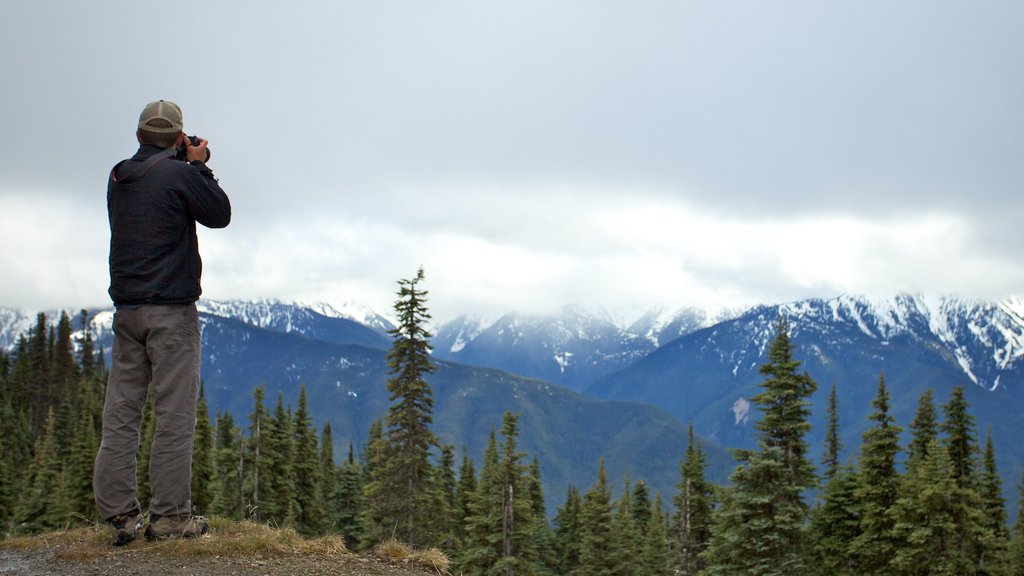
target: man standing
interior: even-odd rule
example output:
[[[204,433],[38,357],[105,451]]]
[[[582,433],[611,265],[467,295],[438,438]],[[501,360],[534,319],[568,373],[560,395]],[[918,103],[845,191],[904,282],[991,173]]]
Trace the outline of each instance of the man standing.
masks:
[[[205,163],[209,158],[207,140],[185,136],[181,111],[176,104],[163,100],[147,104],[139,119],[137,135],[140,146],[134,157],[116,164],[108,179],[107,202],[111,234],[109,260],[110,294],[115,307],[112,365],[105,396],[102,438],[94,469],[94,492],[99,513],[111,526],[116,546],[134,541],[144,519],[137,493],[136,464],[140,425],[148,388],[153,388],[156,427],[151,448],[149,522],[144,533],[147,539],[200,536],[209,529],[204,518],[192,515],[190,485],[200,367],[200,332],[196,302],[200,295],[201,264],[195,223],[214,229],[228,226],[231,215],[230,201]]]

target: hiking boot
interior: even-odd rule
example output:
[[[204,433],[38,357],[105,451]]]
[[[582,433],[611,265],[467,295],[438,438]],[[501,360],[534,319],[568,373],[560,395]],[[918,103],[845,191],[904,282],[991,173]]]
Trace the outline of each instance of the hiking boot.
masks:
[[[143,522],[143,517],[138,511],[116,515],[108,520],[113,537],[112,545],[116,546],[122,546],[134,541]]]
[[[148,541],[171,538],[195,538],[208,532],[208,524],[204,517],[188,515],[179,517],[151,514],[150,521],[145,530],[145,536]]]

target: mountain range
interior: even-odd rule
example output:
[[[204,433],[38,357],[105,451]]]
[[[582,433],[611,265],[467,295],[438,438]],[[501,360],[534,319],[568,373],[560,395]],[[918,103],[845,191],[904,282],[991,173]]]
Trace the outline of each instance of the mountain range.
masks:
[[[478,458],[504,410],[521,414],[521,447],[540,460],[548,500],[558,504],[570,483],[584,489],[594,480],[598,458],[605,457],[610,478],[641,478],[666,495],[672,495],[685,442],[686,424],[692,421],[710,454],[712,480],[723,482],[733,464],[724,447],[751,447],[757,415],[750,401],[763,377],[757,372],[780,317],[787,320],[798,360],[820,387],[813,397],[812,453],[821,454],[827,394],[834,384],[838,393],[845,458],[854,459],[880,377],[884,376],[897,422],[906,429],[922,391],[932,388],[940,405],[954,385],[966,388],[981,438],[991,429],[1007,496],[1014,496],[1024,460],[1018,417],[1024,407],[1024,299],[1014,298],[999,302],[903,295],[880,299],[848,296],[729,311],[684,308],[674,312],[650,311],[628,322],[570,305],[551,315],[507,314],[491,322],[464,316],[431,328],[438,371],[429,377],[436,399],[435,428],[440,438]],[[386,355],[392,322],[385,316],[358,306],[286,303],[271,300],[218,302],[200,301],[204,345],[203,376],[212,412],[230,410],[239,422],[252,411],[252,388],[265,384],[269,405],[280,395],[286,404],[295,404],[300,384],[307,388],[315,423],[331,422],[337,450],[345,451],[350,440],[359,448],[372,420],[387,412]],[[33,314],[0,308],[0,346],[7,348],[36,320]],[[112,310],[90,310],[90,324],[101,346],[109,350]]]

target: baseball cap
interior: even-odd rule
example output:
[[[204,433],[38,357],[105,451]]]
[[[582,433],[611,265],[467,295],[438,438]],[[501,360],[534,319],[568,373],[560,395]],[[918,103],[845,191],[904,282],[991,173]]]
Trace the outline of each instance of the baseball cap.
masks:
[[[183,131],[183,120],[181,110],[179,106],[172,102],[162,100],[149,103],[142,112],[139,119],[139,129],[157,133],[171,133]],[[154,124],[153,120],[163,120],[166,122],[157,122]],[[166,127],[166,123],[170,123],[170,127]]]

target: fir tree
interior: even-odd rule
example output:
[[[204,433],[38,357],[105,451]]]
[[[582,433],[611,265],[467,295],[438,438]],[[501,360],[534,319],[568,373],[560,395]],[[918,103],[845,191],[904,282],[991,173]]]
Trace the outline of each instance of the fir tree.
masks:
[[[320,470],[319,474],[320,484],[319,491],[322,501],[323,529],[328,532],[334,532],[337,527],[339,512],[336,500],[339,480],[339,472],[334,461],[333,437],[330,422],[325,422],[321,432],[319,463]],[[352,445],[350,441],[350,453]]]
[[[632,516],[633,505],[630,481],[627,476],[621,495],[618,500],[614,503],[611,527],[611,539],[612,547],[609,552],[613,568],[611,572],[617,576],[636,576],[635,569],[637,568],[636,555],[642,546],[642,540],[640,532]]]
[[[722,492],[722,506],[715,512],[710,545],[703,554],[709,575],[801,575],[806,573],[806,532],[807,506],[802,499],[803,492],[815,484],[814,469],[807,457],[807,445],[804,437],[809,428],[809,397],[816,389],[816,384],[806,373],[798,374],[799,361],[795,360],[786,322],[780,319],[775,337],[768,350],[768,362],[759,369],[766,377],[760,393],[753,399],[764,415],[757,425],[759,435],[757,451],[737,451],[736,455],[742,464],[731,474],[732,486]]]
[[[650,509],[636,572],[643,576],[668,576],[673,574],[670,564],[670,551],[668,541],[667,520],[664,515],[661,495],[658,492]]]
[[[711,537],[712,513],[714,497],[713,487],[705,478],[705,458],[702,446],[696,441],[691,421],[689,428],[687,449],[680,468],[681,478],[674,501],[675,513],[673,520],[673,537],[676,554],[676,564],[682,575],[691,576],[698,574],[704,565],[704,560],[700,555],[707,547]]]
[[[918,463],[923,461],[928,455],[927,451],[933,440],[938,439],[938,428],[937,417],[933,397],[933,389],[927,389],[920,398],[915,416],[909,427],[912,432],[912,439],[907,449],[908,455],[907,465],[908,471],[913,469]]]
[[[616,567],[612,553],[613,544],[611,492],[607,482],[604,460],[600,459],[597,482],[584,494],[581,510],[581,518],[579,564],[571,574],[573,576],[615,576]]]
[[[214,496],[210,507],[211,513],[236,520],[243,518],[245,514],[244,495],[244,461],[241,432],[235,424],[231,413],[226,411],[216,415],[216,437],[214,457]]]
[[[293,424],[294,452],[293,468],[298,527],[301,532],[308,535],[321,533],[325,528],[321,487],[321,463],[318,451],[316,435],[309,412],[305,385],[300,385],[298,408],[295,414]]]
[[[477,489],[477,480],[474,461],[469,458],[465,448],[463,448],[462,460],[459,472],[456,501],[458,520],[454,526],[456,543],[455,550],[463,549],[467,539],[466,523],[472,512],[472,501]]]
[[[856,557],[860,574],[885,574],[898,545],[893,534],[893,508],[898,497],[900,480],[896,465],[896,457],[899,451],[899,438],[901,431],[889,413],[889,395],[885,384],[884,375],[880,375],[877,394],[872,403],[875,411],[868,417],[874,424],[863,434],[860,461],[860,476],[856,496],[861,505],[860,516],[861,534],[851,543],[851,554]]]
[[[434,545],[438,538],[435,522],[441,503],[441,495],[434,482],[435,475],[430,459],[431,449],[438,444],[431,427],[433,414],[432,392],[424,377],[435,370],[430,355],[430,334],[424,326],[431,318],[426,307],[427,292],[418,285],[425,279],[422,267],[414,279],[399,281],[398,299],[394,306],[399,325],[389,332],[395,340],[387,355],[391,376],[387,383],[391,403],[388,412],[384,437],[384,456],[372,482],[368,485],[370,506],[369,510],[375,534],[394,534],[398,539],[414,545]]]
[[[824,477],[826,481],[830,480],[834,477],[838,470],[840,465],[840,454],[842,450],[842,445],[839,433],[839,418],[838,403],[836,385],[833,383],[829,397],[828,404],[828,420],[825,439],[825,451],[822,458],[822,464],[824,468]]]
[[[442,549],[452,550],[456,540],[456,527],[461,521],[457,503],[457,482],[455,466],[454,446],[446,444],[441,447],[441,460],[438,470],[437,484],[442,496],[443,508],[439,517],[439,531],[442,535],[441,545]]]
[[[361,543],[370,544],[365,538],[362,518],[366,505],[364,495],[364,472],[363,467],[355,458],[353,446],[350,441],[347,458],[337,471],[337,485],[334,493],[334,501],[332,507],[337,510],[335,531],[342,536],[349,545],[355,547]]]
[[[811,527],[814,543],[813,559],[822,567],[822,573],[837,576],[855,576],[859,574],[857,567],[856,557],[851,553],[851,545],[861,534],[861,513],[862,505],[856,494],[860,491],[860,475],[856,470],[848,467],[840,467],[825,486],[822,504],[814,510]]]
[[[264,438],[267,429],[270,424],[270,416],[264,404],[264,385],[259,385],[253,391],[253,411],[249,417],[249,440],[247,447],[250,474],[246,475],[249,482],[245,493],[249,494],[247,516],[251,516],[257,522],[263,521],[268,517],[263,505],[264,495],[268,490],[263,477],[266,473],[269,466],[268,461],[274,456],[268,456]]]
[[[192,510],[197,514],[209,512],[214,496],[213,492],[214,488],[215,469],[214,462],[214,432],[210,422],[208,406],[205,396],[205,386],[201,381],[197,406],[196,423],[194,437],[194,449],[192,461],[191,492]]]
[[[483,576],[491,573],[502,556],[502,529],[503,479],[496,435],[492,430],[485,449],[480,477],[471,500],[470,512],[466,520],[467,537],[464,545],[461,569],[466,576]]]
[[[1012,539],[1010,543],[1009,554],[1009,573],[1012,576],[1024,576],[1024,470],[1022,473],[1018,486],[1018,498],[1016,520],[1012,530]]]
[[[26,488],[22,493],[18,503],[18,511],[16,515],[21,526],[29,531],[62,527],[71,513],[67,501],[62,501],[63,491],[59,489],[62,478],[62,468],[56,443],[54,410],[52,406],[48,411],[42,435],[36,443],[35,455],[26,477]]]
[[[895,549],[887,574],[908,575],[928,574],[958,576],[977,574],[975,565],[960,543],[962,532],[957,519],[964,516],[965,505],[962,499],[964,492],[953,477],[948,453],[933,439],[925,452],[926,457],[902,479],[901,495],[894,510],[895,523],[892,531],[899,544]]]
[[[974,419],[968,411],[969,407],[963,387],[955,387],[952,391],[950,398],[943,408],[945,418],[940,428],[945,434],[945,446],[949,456],[951,474],[959,486],[966,488],[974,484],[976,468],[976,458],[978,451],[977,438]]]
[[[646,482],[641,479],[635,483],[630,501],[631,508],[630,513],[634,523],[641,536],[646,536],[647,531],[651,520],[651,504],[649,492]]]
[[[980,574],[1001,575],[1006,574],[1008,569],[1009,533],[1007,526],[1007,514],[1003,497],[1001,480],[997,469],[995,451],[991,430],[989,428],[986,438],[979,490],[981,502],[981,517],[983,536],[982,556],[980,560]]]
[[[275,526],[296,526],[299,512],[296,497],[296,487],[294,461],[294,435],[291,415],[285,407],[282,393],[279,392],[272,418],[268,420],[263,437],[263,455],[262,477],[267,489],[262,496],[262,505],[266,521]]]
[[[582,528],[582,499],[577,488],[570,485],[567,491],[565,504],[556,512],[554,538],[555,536],[556,573],[565,575],[577,573],[580,563],[580,544]]]

